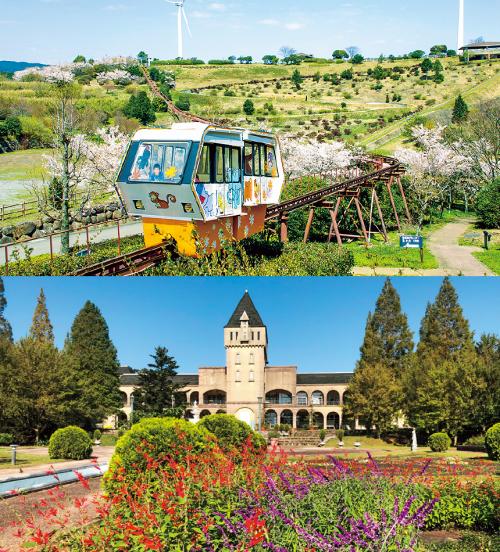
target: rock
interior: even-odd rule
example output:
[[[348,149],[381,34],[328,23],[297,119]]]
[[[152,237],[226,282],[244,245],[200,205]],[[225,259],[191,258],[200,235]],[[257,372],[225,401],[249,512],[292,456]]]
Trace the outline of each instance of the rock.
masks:
[[[15,230],[14,226],[6,226],[2,228],[2,233],[4,236],[13,237],[14,235],[14,230]]]
[[[54,230],[53,225],[54,224],[46,223],[44,225],[44,229],[43,229],[45,234],[47,235],[53,233]]]
[[[14,239],[10,236],[3,236],[0,240],[0,245],[2,245],[14,243]]]
[[[113,212],[108,210],[105,213],[106,219],[109,220],[112,218],[113,214]]]
[[[110,203],[107,207],[107,209],[111,211],[115,211],[120,209],[120,206],[116,203]]]
[[[96,218],[98,223],[101,223],[106,221],[106,214],[104,213],[99,213]]]
[[[52,223],[54,222],[54,218],[49,215],[45,215],[42,220],[43,220],[44,223]]]
[[[15,226],[14,233],[14,237],[18,239],[22,237],[23,236],[28,236],[28,237],[32,236],[36,229],[36,224],[32,222],[28,221],[29,222],[24,222],[19,224]]]
[[[60,230],[61,228],[61,222],[57,220],[53,222],[53,231],[56,232]]]
[[[43,230],[39,229],[37,229],[32,236],[34,238],[40,238],[45,237],[45,232]]]
[[[42,229],[44,224],[42,220],[40,219],[36,221],[36,226],[38,230]]]
[[[82,222],[82,218],[83,218],[81,213],[76,213],[74,217],[75,222],[79,222],[80,223]]]
[[[122,218],[122,214],[120,210],[117,210],[113,212],[112,217],[115,220],[121,219]]]
[[[91,223],[94,224],[97,222],[97,216],[95,215],[93,215],[89,218],[91,219]]]
[[[89,225],[91,223],[91,219],[90,215],[83,217],[82,221],[85,225]]]
[[[76,221],[72,223],[71,228],[74,231],[80,230],[82,228],[82,224]]]

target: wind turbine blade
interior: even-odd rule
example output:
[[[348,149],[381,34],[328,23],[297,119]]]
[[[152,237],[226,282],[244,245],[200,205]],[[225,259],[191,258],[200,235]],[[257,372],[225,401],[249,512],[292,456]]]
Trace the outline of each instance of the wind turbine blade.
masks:
[[[185,24],[186,22],[186,27],[188,31],[189,36],[192,37],[192,35],[189,24],[188,19],[185,12],[184,8],[182,6],[182,13],[184,18]]]

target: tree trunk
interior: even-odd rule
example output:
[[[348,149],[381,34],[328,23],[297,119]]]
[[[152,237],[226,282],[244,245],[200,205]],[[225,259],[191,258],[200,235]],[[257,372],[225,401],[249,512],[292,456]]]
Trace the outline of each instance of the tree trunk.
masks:
[[[69,138],[65,136],[63,139],[63,163],[62,186],[62,207],[61,230],[63,233],[61,236],[61,252],[66,255],[69,254],[70,246],[69,223],[70,182],[69,167]]]

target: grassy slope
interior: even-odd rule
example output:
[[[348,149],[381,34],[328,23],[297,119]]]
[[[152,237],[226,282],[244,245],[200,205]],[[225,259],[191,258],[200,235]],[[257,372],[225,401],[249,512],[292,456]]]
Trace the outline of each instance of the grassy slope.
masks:
[[[36,149],[24,150],[8,153],[0,154],[0,180],[9,180],[11,181],[26,180],[39,177],[43,171],[42,160],[42,155],[49,153],[50,150]]]

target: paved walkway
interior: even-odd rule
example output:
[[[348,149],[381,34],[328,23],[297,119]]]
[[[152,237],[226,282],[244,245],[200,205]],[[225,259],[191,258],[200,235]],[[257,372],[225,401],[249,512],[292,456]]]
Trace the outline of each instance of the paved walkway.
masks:
[[[472,253],[481,251],[481,247],[463,246],[458,245],[459,238],[466,232],[470,225],[475,221],[471,219],[462,219],[450,223],[445,226],[431,235],[429,242],[429,248],[438,261],[441,268],[454,275],[475,276],[492,276],[495,274],[473,256]]]
[[[482,251],[480,247],[464,246],[457,245],[460,238],[475,221],[471,219],[460,219],[446,225],[432,234],[428,240],[429,249],[439,262],[439,269],[422,269],[379,267],[374,268],[368,267],[355,267],[352,272],[356,276],[432,276],[436,277],[449,276],[494,276],[493,272],[472,255],[472,253]]]
[[[16,244],[8,247],[8,252],[9,258],[11,261],[16,250],[20,259],[25,258],[24,246],[31,250],[31,256],[36,256],[50,253],[50,242],[48,238],[39,238],[39,239],[28,241],[20,244]],[[89,232],[91,243],[98,243],[109,240],[117,239],[117,224],[109,226],[99,226],[91,228]],[[143,230],[142,221],[122,223],[120,223],[120,234],[122,238],[142,234]],[[80,245],[82,249],[86,248],[86,231],[75,231],[70,233],[70,246]],[[60,253],[61,249],[61,235],[53,236],[53,251],[56,255]],[[5,264],[5,247],[1,247],[0,252],[0,266]]]
[[[91,460],[83,460],[81,461],[68,461],[35,465],[30,467],[16,466],[0,469],[0,481],[16,477],[23,477],[31,474],[42,473],[53,469],[57,470],[66,469],[75,469],[89,464]],[[111,446],[94,446],[92,460],[96,460],[99,464],[108,462],[111,458],[115,448]],[[19,447],[18,452],[25,454],[32,454],[37,455],[44,454],[48,454],[48,448],[44,447]]]

